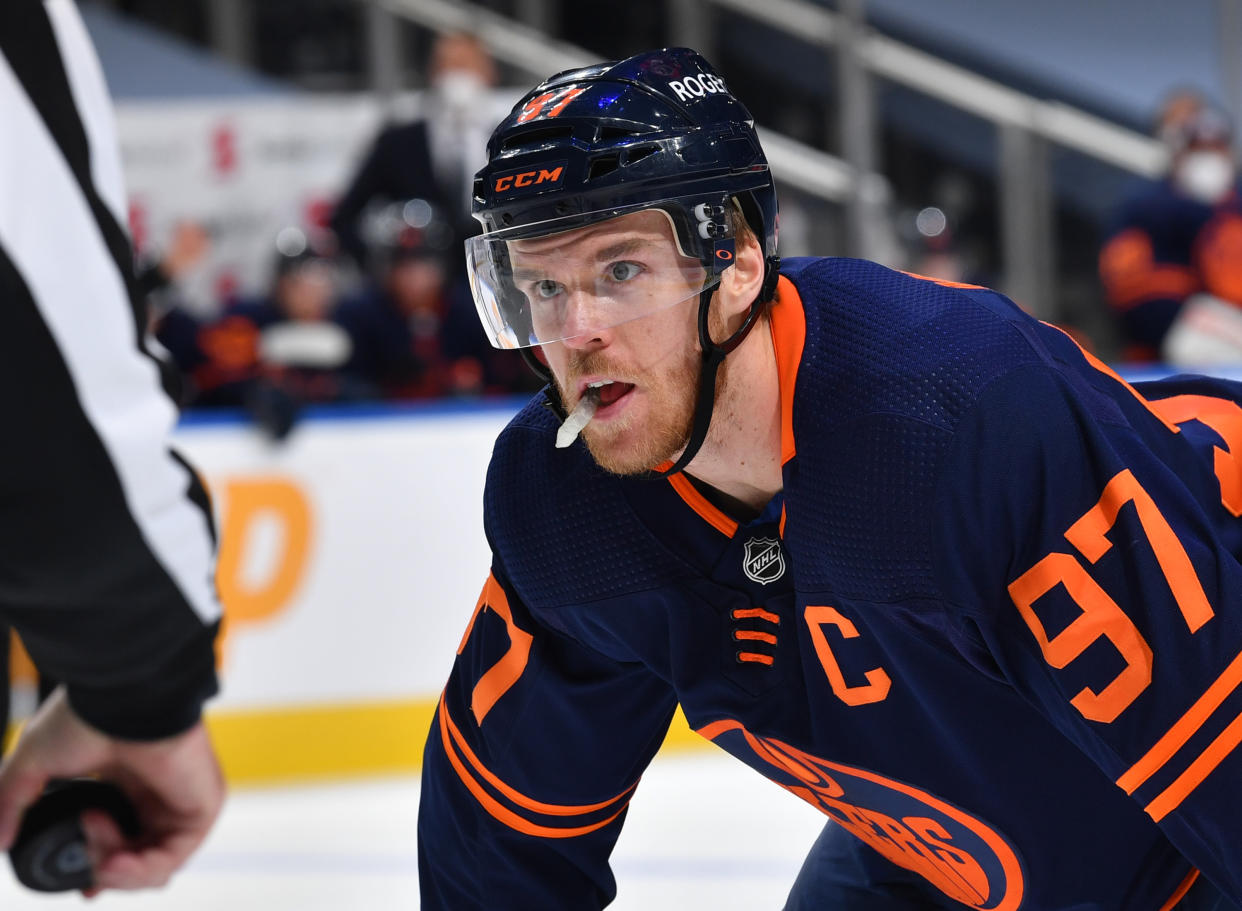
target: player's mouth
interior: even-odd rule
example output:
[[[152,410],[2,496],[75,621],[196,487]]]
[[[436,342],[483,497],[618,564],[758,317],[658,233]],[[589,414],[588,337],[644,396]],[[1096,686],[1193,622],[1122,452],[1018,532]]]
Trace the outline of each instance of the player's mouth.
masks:
[[[570,446],[587,425],[598,418],[605,421],[617,416],[624,410],[636,387],[632,384],[606,378],[597,378],[579,380],[577,402],[557,430],[555,446],[560,449]]]
[[[628,398],[635,388],[635,384],[605,378],[580,382],[579,397],[589,395],[596,399],[597,405],[594,415],[594,420],[607,419],[620,413],[627,403]]]

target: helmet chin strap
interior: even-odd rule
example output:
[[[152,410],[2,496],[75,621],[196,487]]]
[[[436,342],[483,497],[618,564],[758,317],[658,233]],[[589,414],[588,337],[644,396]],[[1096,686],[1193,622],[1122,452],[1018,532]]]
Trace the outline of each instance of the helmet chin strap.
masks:
[[[699,295],[698,332],[703,359],[690,439],[681,455],[672,466],[664,470],[652,469],[651,476],[658,478],[666,478],[683,470],[698,453],[707,436],[714,410],[717,373],[726,356],[740,345],[756,324],[765,304],[773,298],[779,271],[780,257],[773,256],[766,258],[764,284],[751,304],[743,324],[730,336],[718,344],[711,339],[709,329],[710,302],[715,289],[705,289]]]
[[[553,413],[559,421],[563,421],[568,417],[568,413],[560,399],[552,372],[533,352],[533,348],[525,347],[517,350],[528,367],[547,384],[543,391],[543,400],[542,405]]]

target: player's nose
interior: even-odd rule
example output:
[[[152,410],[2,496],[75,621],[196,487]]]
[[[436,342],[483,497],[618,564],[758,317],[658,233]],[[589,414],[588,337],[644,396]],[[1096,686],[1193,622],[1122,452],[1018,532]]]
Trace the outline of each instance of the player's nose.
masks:
[[[598,347],[606,341],[607,329],[601,300],[589,289],[576,289],[568,295],[562,329],[564,343],[571,349],[581,349]]]

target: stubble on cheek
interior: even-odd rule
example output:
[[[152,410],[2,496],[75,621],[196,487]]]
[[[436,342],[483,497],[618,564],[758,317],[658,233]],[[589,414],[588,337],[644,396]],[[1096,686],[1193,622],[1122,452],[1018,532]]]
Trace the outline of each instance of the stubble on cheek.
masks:
[[[572,410],[578,399],[576,392],[579,379],[587,375],[607,376],[634,383],[637,388],[630,394],[639,398],[615,418],[589,422],[580,435],[599,466],[610,473],[626,476],[643,474],[679,455],[688,443],[692,429],[702,366],[702,355],[698,344],[692,342],[689,346],[674,351],[650,366],[637,366],[618,363],[604,351],[582,352],[566,351],[564,385],[557,376],[556,385],[566,410]],[[716,380],[716,402],[720,402],[727,384],[728,359],[720,365]],[[726,329],[714,309],[709,318],[712,338],[722,338]],[[690,339],[697,339],[697,329],[692,329]],[[642,350],[651,350],[652,346],[637,346]]]
[[[609,421],[588,424],[583,433],[584,440],[596,462],[606,471],[620,475],[633,475],[646,472],[680,452],[688,441],[692,424],[697,376],[696,364],[692,361],[653,377],[639,389],[630,394],[641,399],[631,403],[624,413]]]

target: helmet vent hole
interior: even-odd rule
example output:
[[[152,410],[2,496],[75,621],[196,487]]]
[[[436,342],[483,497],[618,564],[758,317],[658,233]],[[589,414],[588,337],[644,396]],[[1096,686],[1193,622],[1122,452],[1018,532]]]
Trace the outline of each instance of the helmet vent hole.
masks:
[[[657,148],[653,146],[643,146],[628,150],[625,155],[625,165],[631,165],[642,160],[657,151]]]
[[[594,180],[600,178],[617,170],[620,165],[620,155],[608,155],[596,158],[591,161],[587,176],[588,181]]]
[[[568,138],[572,136],[573,131],[571,126],[554,126],[552,127],[542,127],[524,131],[510,137],[503,142],[501,149],[506,150],[536,146],[549,142]]]
[[[626,127],[608,126],[606,125],[599,127],[597,137],[598,141],[605,141],[630,138],[636,135],[634,130]]]

